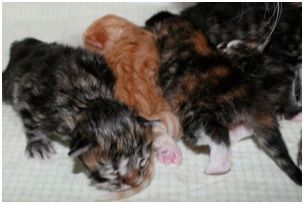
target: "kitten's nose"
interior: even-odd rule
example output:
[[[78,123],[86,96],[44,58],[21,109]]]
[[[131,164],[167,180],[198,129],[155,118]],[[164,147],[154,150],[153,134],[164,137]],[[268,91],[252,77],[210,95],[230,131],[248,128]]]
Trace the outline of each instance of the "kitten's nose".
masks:
[[[135,186],[139,184],[140,178],[140,173],[139,175],[138,171],[134,171],[132,172],[131,172],[124,176],[122,178],[123,183],[124,183],[130,186]]]

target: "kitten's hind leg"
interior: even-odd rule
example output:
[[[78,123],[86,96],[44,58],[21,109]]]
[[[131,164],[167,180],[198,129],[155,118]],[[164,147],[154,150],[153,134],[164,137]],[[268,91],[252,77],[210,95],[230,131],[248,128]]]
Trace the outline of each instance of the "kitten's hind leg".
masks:
[[[25,109],[24,109],[20,111],[21,116],[23,120],[26,131],[27,143],[26,148],[26,152],[29,157],[37,157],[38,156],[43,159],[44,158],[49,158],[51,154],[52,154],[56,153],[49,139],[39,128],[38,124],[37,124],[29,111]]]
[[[186,137],[186,141],[193,143],[198,146],[202,146],[207,145],[210,147],[210,152],[209,161],[204,173],[212,175],[222,174],[230,170],[232,157],[229,137],[229,133],[228,128],[218,123],[216,119],[210,119],[209,117],[203,118],[201,117],[198,119],[187,128]]]
[[[230,145],[223,144],[219,144],[213,141],[212,140],[209,144],[210,150],[209,162],[205,170],[205,173],[209,175],[216,175],[225,173],[230,170],[232,157],[231,149]]]
[[[230,142],[231,146],[232,146],[238,143],[239,141],[243,139],[251,136],[253,132],[252,133],[252,129],[248,128],[244,123],[240,123],[238,124],[234,124],[233,126],[229,127],[229,134]]]

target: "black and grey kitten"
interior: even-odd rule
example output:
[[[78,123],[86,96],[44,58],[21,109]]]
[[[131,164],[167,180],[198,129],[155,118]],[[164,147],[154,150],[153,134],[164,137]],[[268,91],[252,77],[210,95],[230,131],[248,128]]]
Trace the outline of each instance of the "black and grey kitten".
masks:
[[[87,169],[91,172],[92,177],[98,186],[105,189],[116,191],[131,189],[141,183],[145,178],[146,173],[151,166],[151,123],[139,117],[127,107],[114,99],[113,90],[115,79],[103,58],[80,48],[73,48],[54,43],[48,44],[32,38],[28,38],[13,43],[10,50],[10,61],[2,75],[3,80],[2,89],[4,102],[11,104],[20,115],[24,124],[27,139],[26,152],[32,157],[40,156],[44,158],[54,152],[49,136],[53,134],[70,141],[70,150],[69,155],[79,158]]]
[[[205,172],[209,174],[216,174],[225,172],[230,169],[231,161],[231,151],[229,133],[229,129],[230,125],[238,121],[242,121],[245,125],[253,130],[254,134],[254,138],[265,152],[270,155],[282,170],[295,182],[300,185],[302,184],[302,173],[292,160],[289,154],[286,146],[282,138],[278,123],[276,110],[273,106],[264,90],[260,89],[255,78],[232,66],[230,62],[219,54],[216,49],[207,39],[203,34],[190,23],[179,16],[166,12],[160,12],[149,19],[146,23],[146,28],[151,31],[156,35],[157,43],[161,58],[161,64],[159,72],[159,78],[160,84],[164,91],[165,96],[180,118],[185,135],[184,140],[189,143],[199,146],[204,145],[209,145],[210,149],[210,160]]]

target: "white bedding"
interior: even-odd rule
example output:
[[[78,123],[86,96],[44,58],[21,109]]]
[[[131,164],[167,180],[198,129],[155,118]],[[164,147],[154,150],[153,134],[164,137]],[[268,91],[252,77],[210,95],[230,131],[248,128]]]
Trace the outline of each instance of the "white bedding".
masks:
[[[264,152],[258,149],[251,139],[246,139],[233,148],[233,165],[231,170],[226,174],[219,176],[207,176],[202,172],[208,161],[208,155],[195,153],[184,146],[180,141],[179,145],[184,155],[183,164],[179,167],[156,164],[153,181],[149,187],[140,193],[125,200],[132,201],[302,201],[301,188],[293,183]],[[81,170],[81,166],[68,157],[68,147],[58,143],[54,144],[57,154],[48,160],[38,160],[25,158],[25,137],[23,127],[20,119],[10,106],[2,104],[2,191],[3,201],[94,201],[103,197],[107,192],[99,190],[90,185],[89,179]],[[2,69],[4,70],[8,61],[9,47],[12,42],[27,37],[34,37],[47,42],[56,41],[73,45],[81,45],[81,34],[90,23],[97,18],[107,14],[114,14],[122,16],[140,25],[153,14],[161,10],[169,10],[176,13],[188,5],[184,3],[25,3],[3,3],[3,21]],[[286,121],[281,121],[281,130],[292,158],[296,159],[301,125]]]

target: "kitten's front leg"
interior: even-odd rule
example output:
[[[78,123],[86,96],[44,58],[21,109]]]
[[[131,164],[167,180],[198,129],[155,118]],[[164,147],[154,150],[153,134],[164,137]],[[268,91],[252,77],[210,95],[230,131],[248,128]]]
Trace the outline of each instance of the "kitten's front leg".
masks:
[[[48,138],[39,128],[38,124],[34,119],[31,112],[25,109],[20,111],[21,116],[23,120],[25,129],[26,129],[26,135],[27,139],[26,152],[27,153],[29,157],[36,157],[38,156],[43,159],[45,157],[49,158],[51,154],[54,154],[55,152],[50,140]]]
[[[29,157],[36,157],[38,156],[42,158],[50,158],[50,155],[55,153],[55,151],[52,145],[50,140],[48,139],[46,135],[45,135],[39,130],[35,130],[30,132],[28,130],[27,133],[27,140],[26,151]]]
[[[156,152],[157,158],[160,162],[169,165],[169,164],[173,164],[180,165],[182,161],[182,155],[181,151],[177,145],[175,140],[168,134],[167,130],[164,125],[160,122],[158,122],[154,125],[153,130],[154,138],[153,146]]]

